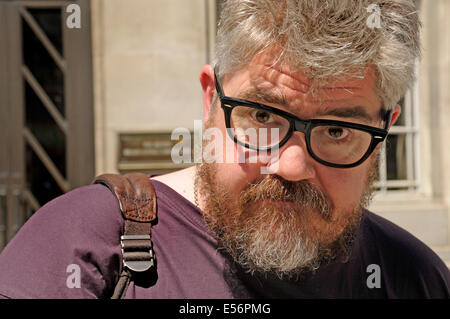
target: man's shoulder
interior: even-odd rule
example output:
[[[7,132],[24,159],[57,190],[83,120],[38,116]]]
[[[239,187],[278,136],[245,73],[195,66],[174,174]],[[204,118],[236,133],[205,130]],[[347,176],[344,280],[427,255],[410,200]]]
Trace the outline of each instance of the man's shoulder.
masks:
[[[83,298],[100,297],[113,286],[118,276],[120,261],[120,233],[123,227],[123,223],[118,204],[110,190],[102,185],[88,185],[73,190],[50,201],[30,217],[4,249],[0,256],[0,294],[15,298]],[[68,271],[75,264],[81,275],[80,289],[70,289],[66,281],[69,275]]]
[[[398,282],[400,278],[404,278],[407,286],[420,285],[426,289],[426,286],[445,292],[449,298],[450,288],[450,273],[448,268],[435,252],[423,242],[415,236],[406,230],[390,221],[370,211],[364,211],[362,230],[363,244],[366,250],[370,251],[369,255],[382,264],[386,271],[387,280],[394,282]],[[433,295],[434,291],[428,291],[427,294]]]
[[[74,227],[78,222],[86,225],[94,222],[99,225],[106,224],[121,224],[122,220],[118,202],[112,192],[105,186],[98,184],[93,184],[79,187],[64,194],[50,201],[46,204],[36,213],[29,219],[31,220],[39,218],[44,219],[49,222],[64,223],[70,222]]]
[[[400,226],[381,216],[370,211],[364,210],[363,225],[366,235],[369,233],[378,244],[384,245],[389,244],[390,247],[398,249],[406,253],[410,253],[419,254],[423,253],[428,254],[434,254],[432,250],[423,242],[418,238]]]
[[[370,236],[372,243],[365,243],[369,245],[375,245],[379,249],[383,249],[384,252],[389,252],[403,258],[407,257],[418,262],[420,264],[439,263],[437,264],[443,263],[434,251],[418,238],[403,228],[381,216],[369,211],[365,211],[365,213],[363,225],[365,236]]]

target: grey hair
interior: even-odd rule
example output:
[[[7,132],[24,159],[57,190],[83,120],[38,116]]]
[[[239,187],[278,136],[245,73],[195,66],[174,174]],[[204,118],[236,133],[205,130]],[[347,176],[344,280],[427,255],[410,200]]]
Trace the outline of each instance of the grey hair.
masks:
[[[369,65],[373,65],[377,75],[376,91],[386,109],[392,109],[413,83],[415,64],[421,54],[420,39],[420,20],[414,0],[233,0],[228,0],[223,3],[218,28],[215,57],[213,63],[220,66],[219,77],[238,70],[246,66],[256,54],[272,47],[281,47],[281,52],[277,59],[296,69],[301,69],[312,81],[312,87],[347,76],[362,78]],[[375,6],[379,10],[380,24],[375,27],[369,27],[368,20],[371,14],[368,10],[369,6]]]

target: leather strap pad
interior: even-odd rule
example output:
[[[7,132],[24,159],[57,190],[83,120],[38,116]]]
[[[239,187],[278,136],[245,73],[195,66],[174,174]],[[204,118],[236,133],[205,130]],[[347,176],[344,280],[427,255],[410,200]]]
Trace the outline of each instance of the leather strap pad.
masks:
[[[124,175],[110,174],[103,174],[96,177],[93,183],[96,184],[102,184],[108,187],[117,197],[122,214],[125,219],[140,222],[151,222],[156,218],[157,208],[157,204],[155,191],[150,179],[146,174],[140,173],[129,173]]]

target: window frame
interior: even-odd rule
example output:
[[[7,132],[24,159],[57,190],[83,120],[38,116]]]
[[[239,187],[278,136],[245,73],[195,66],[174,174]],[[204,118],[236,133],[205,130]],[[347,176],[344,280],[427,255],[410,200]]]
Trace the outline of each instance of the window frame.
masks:
[[[419,62],[416,60],[415,70],[416,80],[408,91],[403,95],[404,101],[402,108],[405,120],[403,125],[393,125],[389,131],[389,135],[399,136],[404,135],[405,139],[404,143],[405,149],[405,160],[406,178],[402,179],[388,179],[387,172],[387,150],[388,138],[383,144],[380,150],[379,175],[377,180],[374,184],[376,194],[409,194],[413,193],[418,194],[423,192],[423,186],[421,172],[421,145],[420,141],[421,137],[420,112],[420,101],[419,75]]]

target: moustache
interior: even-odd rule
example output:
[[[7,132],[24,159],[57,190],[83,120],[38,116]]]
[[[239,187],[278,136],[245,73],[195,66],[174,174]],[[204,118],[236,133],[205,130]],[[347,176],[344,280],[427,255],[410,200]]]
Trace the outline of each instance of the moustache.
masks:
[[[257,183],[251,184],[241,193],[240,200],[242,207],[245,207],[253,203],[265,200],[284,202],[292,202],[298,205],[300,209],[312,209],[318,212],[327,221],[331,220],[332,204],[328,196],[318,189],[311,183],[305,180],[299,181],[288,181],[276,175],[271,175]]]

